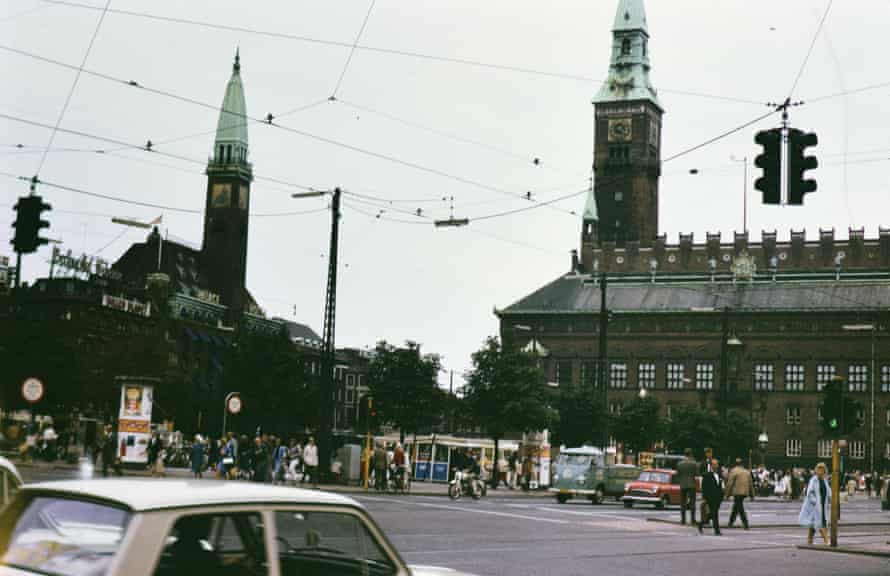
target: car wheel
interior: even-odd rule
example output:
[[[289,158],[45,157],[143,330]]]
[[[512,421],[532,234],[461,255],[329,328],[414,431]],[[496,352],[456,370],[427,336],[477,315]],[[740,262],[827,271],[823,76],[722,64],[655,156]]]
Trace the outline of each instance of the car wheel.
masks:
[[[557,495],[556,499],[559,504],[565,504],[569,499],[570,498],[566,495],[561,494]]]
[[[656,509],[662,510],[666,508],[666,507],[669,503],[669,497],[666,495],[661,498],[661,499],[656,505]]]
[[[602,504],[604,497],[604,490],[602,486],[598,486],[591,498],[592,504]]]
[[[627,500],[625,500],[624,503],[624,507],[629,509],[633,507],[633,501]]]

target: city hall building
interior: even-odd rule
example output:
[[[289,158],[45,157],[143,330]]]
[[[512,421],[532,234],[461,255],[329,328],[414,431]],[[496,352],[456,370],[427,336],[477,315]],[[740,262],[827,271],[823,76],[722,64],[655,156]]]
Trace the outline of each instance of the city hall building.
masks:
[[[595,117],[594,177],[581,221],[581,243],[566,274],[497,313],[503,342],[542,354],[548,379],[562,387],[586,383],[603,390],[609,412],[617,412],[643,390],[660,400],[666,419],[677,406],[693,404],[716,410],[734,410],[748,414],[768,437],[765,454],[767,466],[808,466],[830,457],[830,440],[824,437],[820,420],[821,388],[835,376],[844,377],[846,389],[863,407],[858,416],[861,424],[843,452],[849,470],[890,469],[890,354],[886,353],[886,331],[890,306],[890,230],[881,230],[878,238],[866,238],[863,230],[850,229],[848,240],[836,240],[834,230],[819,230],[818,241],[807,240],[805,232],[794,232],[786,239],[765,231],[758,243],[749,242],[747,230],[728,239],[711,233],[702,239],[680,234],[679,244],[669,244],[658,226],[658,191],[661,168],[661,121],[664,110],[649,79],[648,29],[642,0],[620,0],[614,28],[609,77],[593,100]],[[600,316],[605,276],[605,308],[608,312],[604,381],[600,383]]]

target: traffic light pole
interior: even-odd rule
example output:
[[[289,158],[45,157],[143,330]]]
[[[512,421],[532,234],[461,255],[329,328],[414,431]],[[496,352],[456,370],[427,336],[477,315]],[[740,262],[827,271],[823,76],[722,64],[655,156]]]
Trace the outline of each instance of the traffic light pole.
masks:
[[[831,488],[832,492],[831,507],[830,534],[830,543],[831,547],[838,547],[838,522],[840,514],[840,468],[839,439],[832,439],[832,471]]]
[[[16,255],[15,281],[14,288],[20,288],[21,266],[21,253],[17,252]]]
[[[600,279],[600,290],[601,294],[599,332],[599,378],[602,389],[601,395],[603,403],[602,409],[604,414],[608,413],[608,390],[607,373],[608,330],[607,289],[607,274],[603,272]],[[603,455],[608,447],[609,434],[604,422],[602,428],[602,443]]]

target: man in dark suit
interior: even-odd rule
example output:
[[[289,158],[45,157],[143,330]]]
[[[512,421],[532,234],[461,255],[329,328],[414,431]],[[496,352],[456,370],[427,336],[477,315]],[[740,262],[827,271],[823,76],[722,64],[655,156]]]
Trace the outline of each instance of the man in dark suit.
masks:
[[[710,471],[705,472],[702,476],[702,489],[703,499],[706,501],[708,509],[708,518],[700,517],[698,527],[699,533],[703,533],[703,526],[706,521],[710,520],[713,525],[715,535],[720,535],[719,518],[719,509],[723,496],[723,490],[721,484],[721,478],[719,474],[719,464],[716,459],[712,459],[710,463]]]
[[[678,464],[676,478],[680,487],[681,523],[686,525],[686,513],[688,509],[690,513],[690,523],[695,525],[696,478],[698,467],[697,463],[693,458],[693,453],[691,449],[687,448],[684,453],[686,457]]]

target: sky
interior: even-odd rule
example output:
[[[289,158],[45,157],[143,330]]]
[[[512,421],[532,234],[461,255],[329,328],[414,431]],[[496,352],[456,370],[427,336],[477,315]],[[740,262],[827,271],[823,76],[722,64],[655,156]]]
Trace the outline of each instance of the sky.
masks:
[[[322,328],[330,223],[326,199],[292,199],[292,192],[343,187],[337,318],[337,347],[372,347],[379,340],[420,342],[425,352],[438,353],[459,384],[474,351],[499,330],[495,312],[569,271],[571,250],[580,247],[580,217],[592,164],[593,112],[590,100],[607,74],[617,0],[447,0],[234,1],[228,0],[113,0],[103,18],[106,0],[74,0],[74,4],[27,0],[0,0],[0,225],[11,231],[16,198],[28,192],[28,184],[7,175],[30,177],[114,198],[200,211],[205,198],[205,166],[236,47],[240,49],[248,112],[256,118],[272,113],[281,127],[250,124],[250,156],[257,178],[252,187],[247,284],[266,313]],[[779,125],[776,115],[664,164],[660,187],[660,229],[674,243],[681,233],[722,232],[725,242],[741,227],[745,187],[752,241],[765,229],[787,239],[792,228],[815,240],[821,227],[845,239],[850,227],[864,227],[869,238],[890,222],[890,70],[883,64],[890,49],[890,5],[884,0],[648,0],[652,79],[664,107],[663,158],[679,154],[768,113],[768,102],[803,101],[791,113],[791,126],[819,134],[818,192],[807,197],[805,207],[762,206],[752,188],[756,178],[754,132]],[[161,215],[169,237],[200,245],[203,215],[137,206],[44,186],[37,190],[52,204],[50,236],[63,241],[62,249],[114,260],[146,233],[112,224],[111,216],[149,221]],[[153,153],[59,131],[44,158],[52,130],[19,121],[55,126],[71,93],[60,128],[138,146],[155,141]],[[48,274],[49,248],[23,259],[25,281]],[[435,228],[432,221],[449,217],[471,219],[467,228]],[[71,89],[101,17],[85,66],[85,71]],[[73,65],[73,69],[26,56],[22,52]],[[483,218],[521,208],[533,209],[502,217]],[[168,96],[127,85],[130,80]],[[0,244],[0,254],[11,255],[11,246]]]

